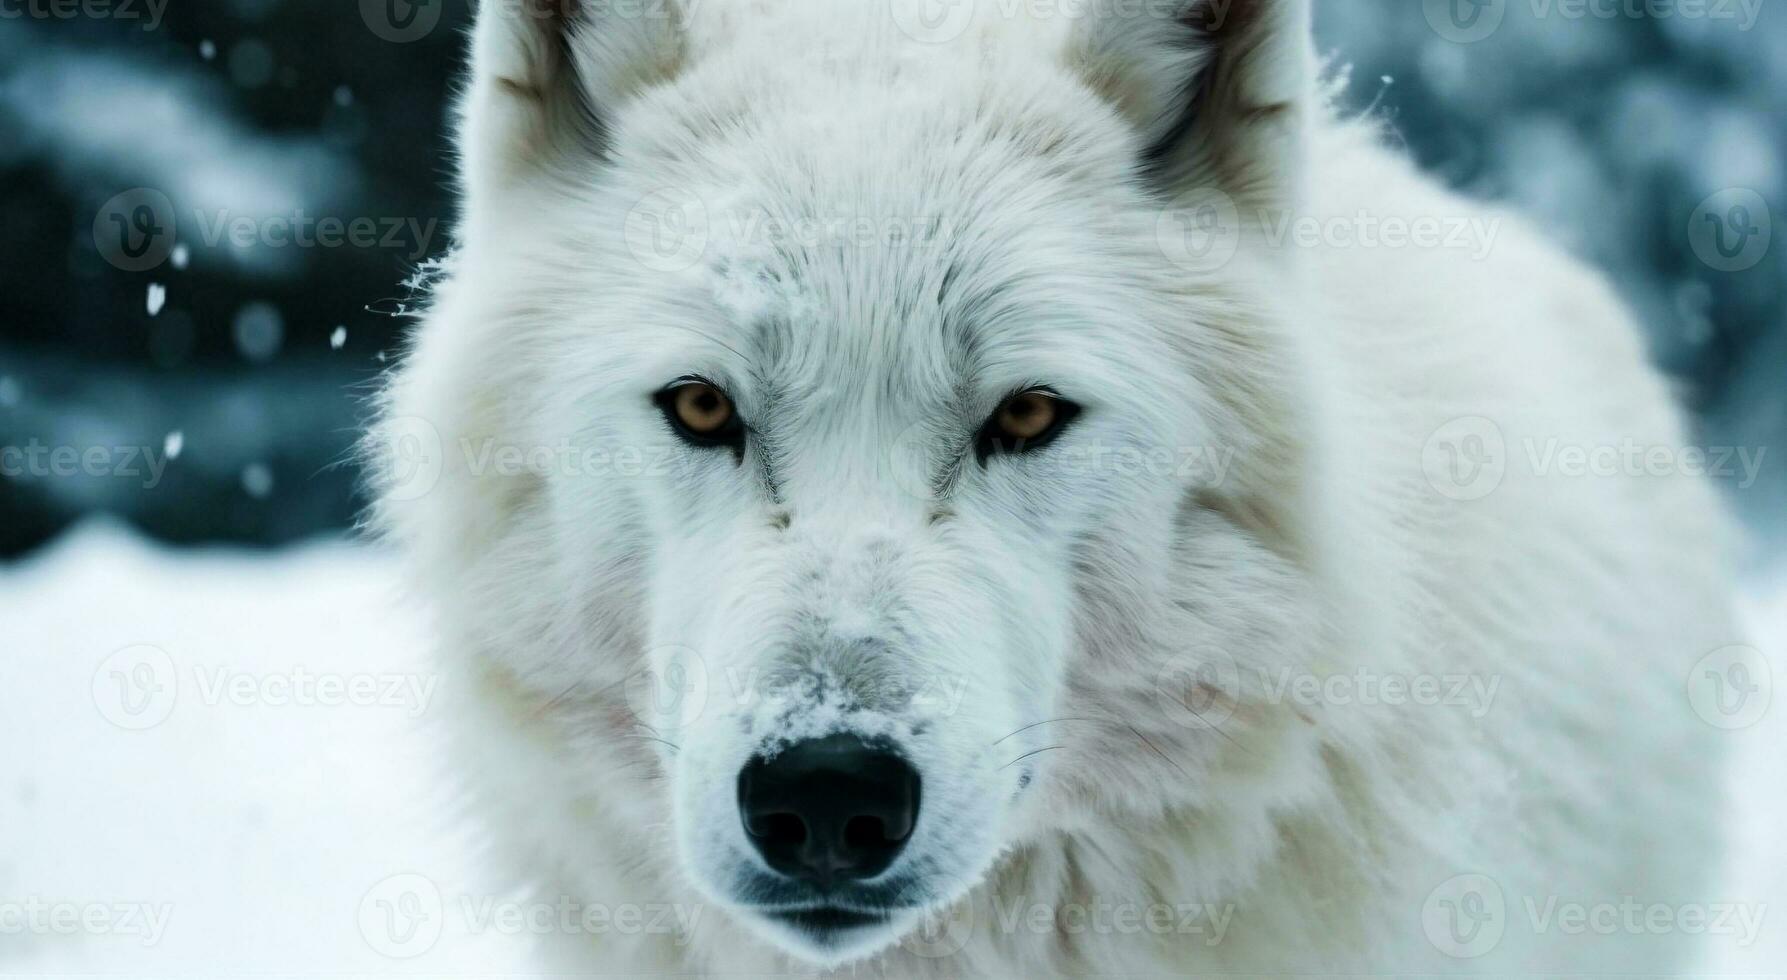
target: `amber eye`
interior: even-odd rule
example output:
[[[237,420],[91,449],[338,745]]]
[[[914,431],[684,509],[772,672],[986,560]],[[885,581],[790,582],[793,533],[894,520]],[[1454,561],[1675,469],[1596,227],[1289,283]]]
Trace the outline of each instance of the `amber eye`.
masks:
[[[1058,400],[1041,392],[1032,391],[1020,394],[1010,399],[1000,407],[996,420],[1000,434],[1007,439],[1018,441],[1032,440],[1042,435],[1054,426],[1058,411]]]
[[[698,379],[684,379],[659,392],[656,401],[677,433],[686,440],[697,445],[742,447],[744,430],[731,399],[715,385]]]
[[[674,394],[674,408],[679,422],[692,432],[703,435],[710,435],[719,432],[732,420],[734,410],[730,400],[718,389],[702,383],[687,383],[676,388]]]
[[[992,455],[1032,451],[1046,445],[1080,412],[1079,407],[1047,390],[1030,389],[1012,396],[1002,403],[983,429],[977,441],[977,456],[983,464]]]

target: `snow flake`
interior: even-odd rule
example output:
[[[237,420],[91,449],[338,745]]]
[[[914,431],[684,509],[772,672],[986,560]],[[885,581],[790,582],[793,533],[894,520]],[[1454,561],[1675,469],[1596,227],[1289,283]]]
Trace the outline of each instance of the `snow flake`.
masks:
[[[266,464],[257,462],[249,465],[242,470],[241,481],[244,489],[253,499],[264,500],[272,494],[274,487],[274,477],[272,471]]]

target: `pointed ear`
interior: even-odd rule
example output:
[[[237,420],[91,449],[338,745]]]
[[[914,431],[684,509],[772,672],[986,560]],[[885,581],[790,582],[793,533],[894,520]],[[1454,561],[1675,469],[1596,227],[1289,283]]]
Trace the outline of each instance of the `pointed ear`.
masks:
[[[480,0],[472,46],[470,87],[462,104],[459,134],[464,179],[469,194],[495,190],[543,168],[553,168],[574,153],[595,156],[604,152],[604,118],[641,90],[675,75],[682,58],[683,44],[678,0],[625,4],[594,0]]]
[[[1289,207],[1297,200],[1303,165],[1305,121],[1316,105],[1316,70],[1308,0],[1159,0],[1132,4],[1102,4],[1076,27],[1069,56],[1092,87],[1112,102],[1135,126],[1146,149],[1145,163],[1171,194],[1189,186],[1215,187],[1244,202],[1263,207]]]

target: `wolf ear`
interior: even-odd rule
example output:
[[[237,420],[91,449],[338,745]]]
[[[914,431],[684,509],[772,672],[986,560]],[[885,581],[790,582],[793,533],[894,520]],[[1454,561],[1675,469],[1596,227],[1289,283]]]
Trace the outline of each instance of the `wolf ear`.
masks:
[[[674,76],[684,51],[677,0],[626,5],[579,0],[480,0],[472,46],[471,83],[462,105],[459,132],[464,178],[470,192],[498,188],[543,168],[551,168],[572,155],[599,156],[604,150],[606,116],[644,88]]]
[[[1303,167],[1303,127],[1314,104],[1316,71],[1308,0],[1181,0],[1164,4],[1106,5],[1076,26],[1069,57],[1090,85],[1117,106],[1136,128],[1146,149],[1144,163],[1170,193],[1192,185],[1216,188],[1263,208],[1288,206],[1295,201]]]

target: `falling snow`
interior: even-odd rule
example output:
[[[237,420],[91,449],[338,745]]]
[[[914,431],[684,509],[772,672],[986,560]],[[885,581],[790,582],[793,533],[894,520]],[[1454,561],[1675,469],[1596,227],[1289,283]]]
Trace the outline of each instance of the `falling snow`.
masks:
[[[232,323],[233,336],[239,353],[251,363],[265,363],[278,355],[284,341],[284,320],[276,307],[264,302],[255,302],[243,307],[237,314]]]
[[[244,468],[241,475],[241,483],[244,490],[254,499],[263,500],[269,497],[273,493],[275,481],[271,470],[265,463],[253,463]]]

